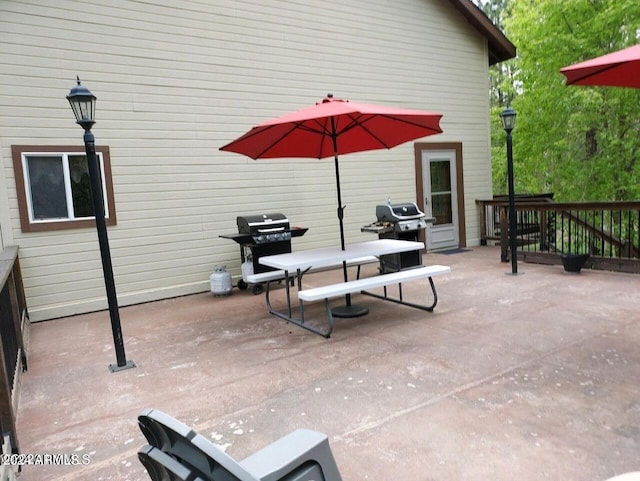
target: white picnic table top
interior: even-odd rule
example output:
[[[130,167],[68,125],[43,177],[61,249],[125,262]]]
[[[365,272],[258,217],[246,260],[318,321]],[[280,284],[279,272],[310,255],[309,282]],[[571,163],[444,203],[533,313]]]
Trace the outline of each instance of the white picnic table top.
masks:
[[[424,249],[424,243],[397,239],[380,239],[369,241],[347,245],[343,251],[340,247],[333,247],[304,250],[288,253],[260,257],[259,263],[267,266],[286,271],[304,270],[308,268],[317,268],[333,266],[340,262],[370,256],[378,256]]]

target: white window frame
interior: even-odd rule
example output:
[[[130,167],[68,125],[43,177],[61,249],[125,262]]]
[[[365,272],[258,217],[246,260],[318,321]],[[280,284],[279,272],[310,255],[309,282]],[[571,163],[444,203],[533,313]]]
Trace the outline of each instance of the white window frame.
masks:
[[[69,161],[69,156],[85,156],[87,155],[79,152],[62,152],[58,153],[50,152],[22,152],[22,163],[24,175],[24,186],[26,193],[26,199],[30,223],[66,222],[80,220],[95,219],[95,216],[75,216],[73,209],[72,187],[71,183]],[[28,161],[30,157],[48,157],[56,159],[62,159],[63,174],[67,212],[67,216],[58,218],[35,219],[34,215],[32,201],[32,187],[29,175]],[[105,215],[105,219],[109,219],[109,208],[107,203],[106,181],[104,173],[104,164],[101,152],[96,152],[100,170],[103,202]]]

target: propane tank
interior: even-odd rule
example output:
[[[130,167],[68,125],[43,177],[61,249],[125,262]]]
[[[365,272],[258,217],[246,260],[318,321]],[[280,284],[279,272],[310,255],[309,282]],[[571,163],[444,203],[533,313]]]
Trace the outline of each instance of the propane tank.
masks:
[[[227,296],[231,293],[232,285],[231,278],[231,274],[226,271],[226,266],[216,266],[214,273],[212,273],[210,277],[210,281],[211,291],[214,296],[218,297],[223,296]]]

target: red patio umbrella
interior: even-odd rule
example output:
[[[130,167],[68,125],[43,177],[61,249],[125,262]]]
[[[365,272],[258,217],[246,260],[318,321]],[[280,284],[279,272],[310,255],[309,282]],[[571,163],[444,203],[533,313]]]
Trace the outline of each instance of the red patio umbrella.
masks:
[[[640,88],[640,45],[636,45],[618,51],[560,69],[560,72],[566,76],[567,80],[566,85],[583,85],[627,87]]]
[[[220,150],[240,153],[255,159],[294,157],[323,159],[329,157],[334,157],[337,192],[341,248],[345,250],[343,218],[344,208],[341,197],[338,156],[341,154],[381,149],[389,149],[402,143],[442,132],[439,123],[442,115],[430,112],[359,103],[334,98],[329,93],[326,98],[312,106],[259,124],[237,139],[220,148]],[[346,264],[343,264],[344,279],[347,280]]]

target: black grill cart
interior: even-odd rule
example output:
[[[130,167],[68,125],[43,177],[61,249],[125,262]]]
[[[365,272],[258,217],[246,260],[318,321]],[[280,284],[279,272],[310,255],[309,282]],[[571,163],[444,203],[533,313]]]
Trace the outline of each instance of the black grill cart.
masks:
[[[291,252],[291,239],[305,234],[308,229],[300,227],[291,227],[288,219],[283,213],[273,213],[271,214],[264,214],[241,216],[237,217],[238,234],[224,234],[219,237],[233,240],[240,245],[240,256],[243,267],[247,261],[251,263],[251,273],[259,273],[274,270],[259,263],[259,259],[265,256]],[[245,276],[245,269],[243,269],[243,278],[238,283],[238,288],[244,290],[249,286]],[[253,284],[253,293],[258,294],[262,292],[263,288],[262,284]]]

